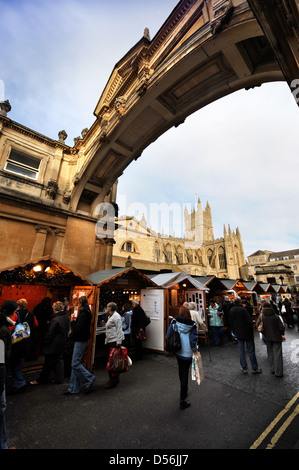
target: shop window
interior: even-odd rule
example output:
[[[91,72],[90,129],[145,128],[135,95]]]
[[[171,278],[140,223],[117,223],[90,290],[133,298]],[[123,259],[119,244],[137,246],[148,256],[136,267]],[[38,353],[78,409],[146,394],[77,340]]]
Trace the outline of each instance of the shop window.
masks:
[[[23,153],[19,151],[12,149],[8,158],[5,169],[10,172],[23,176],[36,180],[37,180],[38,173],[41,161],[40,159],[31,156]]]

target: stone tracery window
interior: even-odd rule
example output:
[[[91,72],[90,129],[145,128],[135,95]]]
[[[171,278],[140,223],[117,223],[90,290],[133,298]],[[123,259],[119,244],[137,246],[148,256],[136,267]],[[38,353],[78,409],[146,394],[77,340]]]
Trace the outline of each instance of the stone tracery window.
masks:
[[[169,244],[166,246],[165,255],[165,261],[168,263],[172,263],[172,250],[170,245]]]
[[[132,253],[137,253],[137,246],[131,241],[127,241],[125,242],[124,242],[121,248],[122,251],[124,251]]]
[[[223,247],[220,247],[218,251],[219,267],[221,269],[227,269],[227,264],[225,251]]]
[[[154,247],[154,257],[155,261],[159,261],[160,259],[161,254],[160,247],[159,243],[157,242],[155,242]]]
[[[207,257],[209,265],[213,268],[215,268],[215,258],[213,256],[213,252],[210,248],[207,253]]]

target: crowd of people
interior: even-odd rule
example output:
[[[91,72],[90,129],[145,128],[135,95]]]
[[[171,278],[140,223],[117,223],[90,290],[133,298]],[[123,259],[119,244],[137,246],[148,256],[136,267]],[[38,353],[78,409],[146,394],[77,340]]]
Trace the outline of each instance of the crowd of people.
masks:
[[[261,373],[255,353],[254,333],[254,329],[257,328],[266,347],[270,370],[275,377],[283,377],[283,363],[282,344],[285,340],[285,328],[294,329],[297,325],[297,330],[299,333],[299,300],[297,296],[290,299],[286,296],[282,301],[281,297],[276,299],[272,298],[268,300],[264,299],[260,300],[255,310],[246,299],[235,298],[233,303],[227,295],[224,299],[216,303],[214,299],[210,299],[208,309],[208,313],[209,323],[212,331],[215,344],[218,346],[223,343],[223,339],[225,332],[228,336],[229,340],[234,340],[238,345],[241,370],[244,374],[248,374],[248,366],[246,356],[246,349],[248,354],[253,374]]]
[[[96,377],[84,365],[84,358],[90,341],[91,313],[87,297],[80,296],[78,314],[72,313],[70,318],[67,303],[58,301],[51,305],[51,301],[48,297],[31,312],[28,309],[26,299],[4,302],[0,309],[0,449],[8,449],[5,423],[6,393],[11,377],[14,392],[21,392],[27,385],[23,375],[22,366],[24,358],[36,358],[41,352],[44,356],[43,366],[38,378],[29,383],[34,386],[48,383],[53,377],[56,383],[64,383],[66,354],[68,344],[72,344],[70,375],[69,387],[64,391],[65,396],[77,394],[82,390],[87,394],[91,392]],[[228,296],[217,302],[211,298],[207,309],[208,327],[196,309],[196,304],[192,302],[183,304],[179,309],[179,314],[170,324],[166,335],[168,339],[176,327],[180,337],[180,349],[175,353],[178,365],[180,388],[179,408],[186,409],[191,405],[187,400],[188,388],[188,380],[193,353],[198,349],[199,332],[211,330],[215,344],[220,346],[226,333],[229,340],[238,343],[239,356],[242,374],[248,374],[246,354],[247,350],[253,374],[261,373],[255,353],[254,328],[258,329],[266,346],[271,373],[278,377],[283,377],[282,344],[286,328],[299,328],[299,300],[296,296],[292,301],[287,298],[279,302],[261,300],[255,312],[256,322],[253,317],[253,308],[246,300],[237,297],[232,302]],[[128,350],[133,345],[135,349],[135,360],[142,359],[143,345],[148,318],[136,299],[129,303],[125,303],[119,313],[116,303],[110,302],[107,306],[108,319],[106,323],[105,340],[108,355],[110,348],[120,348],[123,344]],[[28,339],[12,343],[12,334],[17,325],[24,322],[28,323],[31,333]],[[106,389],[116,388],[119,383],[119,374],[108,371],[109,379]]]
[[[78,312],[72,313],[69,317],[68,303],[58,301],[51,304],[51,299],[45,298],[31,313],[27,308],[27,299],[20,299],[16,301],[5,301],[0,308],[0,449],[8,449],[5,420],[6,396],[8,389],[15,393],[20,393],[28,386],[23,375],[23,359],[36,359],[41,353],[44,357],[44,362],[39,377],[35,380],[29,381],[31,386],[46,384],[53,380],[57,383],[64,383],[65,374],[65,366],[68,359],[68,352],[71,343],[71,354],[70,381],[69,386],[64,392],[65,396],[77,394],[82,390],[85,394],[89,394],[95,381],[95,376],[84,366],[84,360],[90,340],[92,314],[86,296],[80,296]],[[105,343],[107,347],[107,354],[111,348],[118,348],[122,345],[129,349],[133,344],[135,348],[135,360],[142,359],[143,348],[142,335],[145,335],[148,318],[136,299],[123,305],[121,313],[117,313],[117,305],[111,301],[107,306],[108,319],[106,325]],[[30,336],[16,342],[12,341],[13,333],[17,325],[25,323],[29,325]],[[109,380],[106,389],[115,388],[119,382],[119,374],[109,373]]]

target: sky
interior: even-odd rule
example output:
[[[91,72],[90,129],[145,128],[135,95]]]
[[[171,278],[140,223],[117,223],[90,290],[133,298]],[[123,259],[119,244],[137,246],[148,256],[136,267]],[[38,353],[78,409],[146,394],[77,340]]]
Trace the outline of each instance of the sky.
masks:
[[[118,202],[121,215],[133,215],[140,219],[144,213],[148,224],[153,230],[176,236],[183,235],[183,213],[185,205],[191,211],[199,197],[205,209],[208,200],[212,213],[215,239],[223,236],[223,226],[240,229],[246,257],[258,250],[280,251],[299,248],[299,219],[298,215],[299,173],[298,147],[299,111],[295,99],[285,82],[276,82],[246,91],[242,90],[209,105],[188,117],[182,125],[168,131],[143,151],[142,156],[125,170],[118,183]],[[113,0],[109,2],[102,0],[0,0],[1,23],[0,28],[0,100],[9,99],[12,109],[7,117],[51,138],[58,139],[58,132],[64,128],[68,135],[66,143],[72,146],[74,138],[81,135],[82,130],[95,122],[94,110],[115,65],[143,36],[144,29],[148,27],[152,39],[179,2],[168,0]],[[157,206],[169,208],[170,219],[158,216]]]

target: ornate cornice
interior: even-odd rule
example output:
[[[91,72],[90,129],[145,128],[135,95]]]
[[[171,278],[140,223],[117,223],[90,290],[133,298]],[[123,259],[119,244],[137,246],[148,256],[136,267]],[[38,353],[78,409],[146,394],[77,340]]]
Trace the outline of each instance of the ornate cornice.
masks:
[[[58,148],[62,149],[65,153],[70,154],[75,153],[73,148],[61,142],[54,140],[28,128],[4,116],[0,115],[0,121],[3,123],[3,127],[9,128],[28,137],[30,137],[49,146],[53,148]]]

